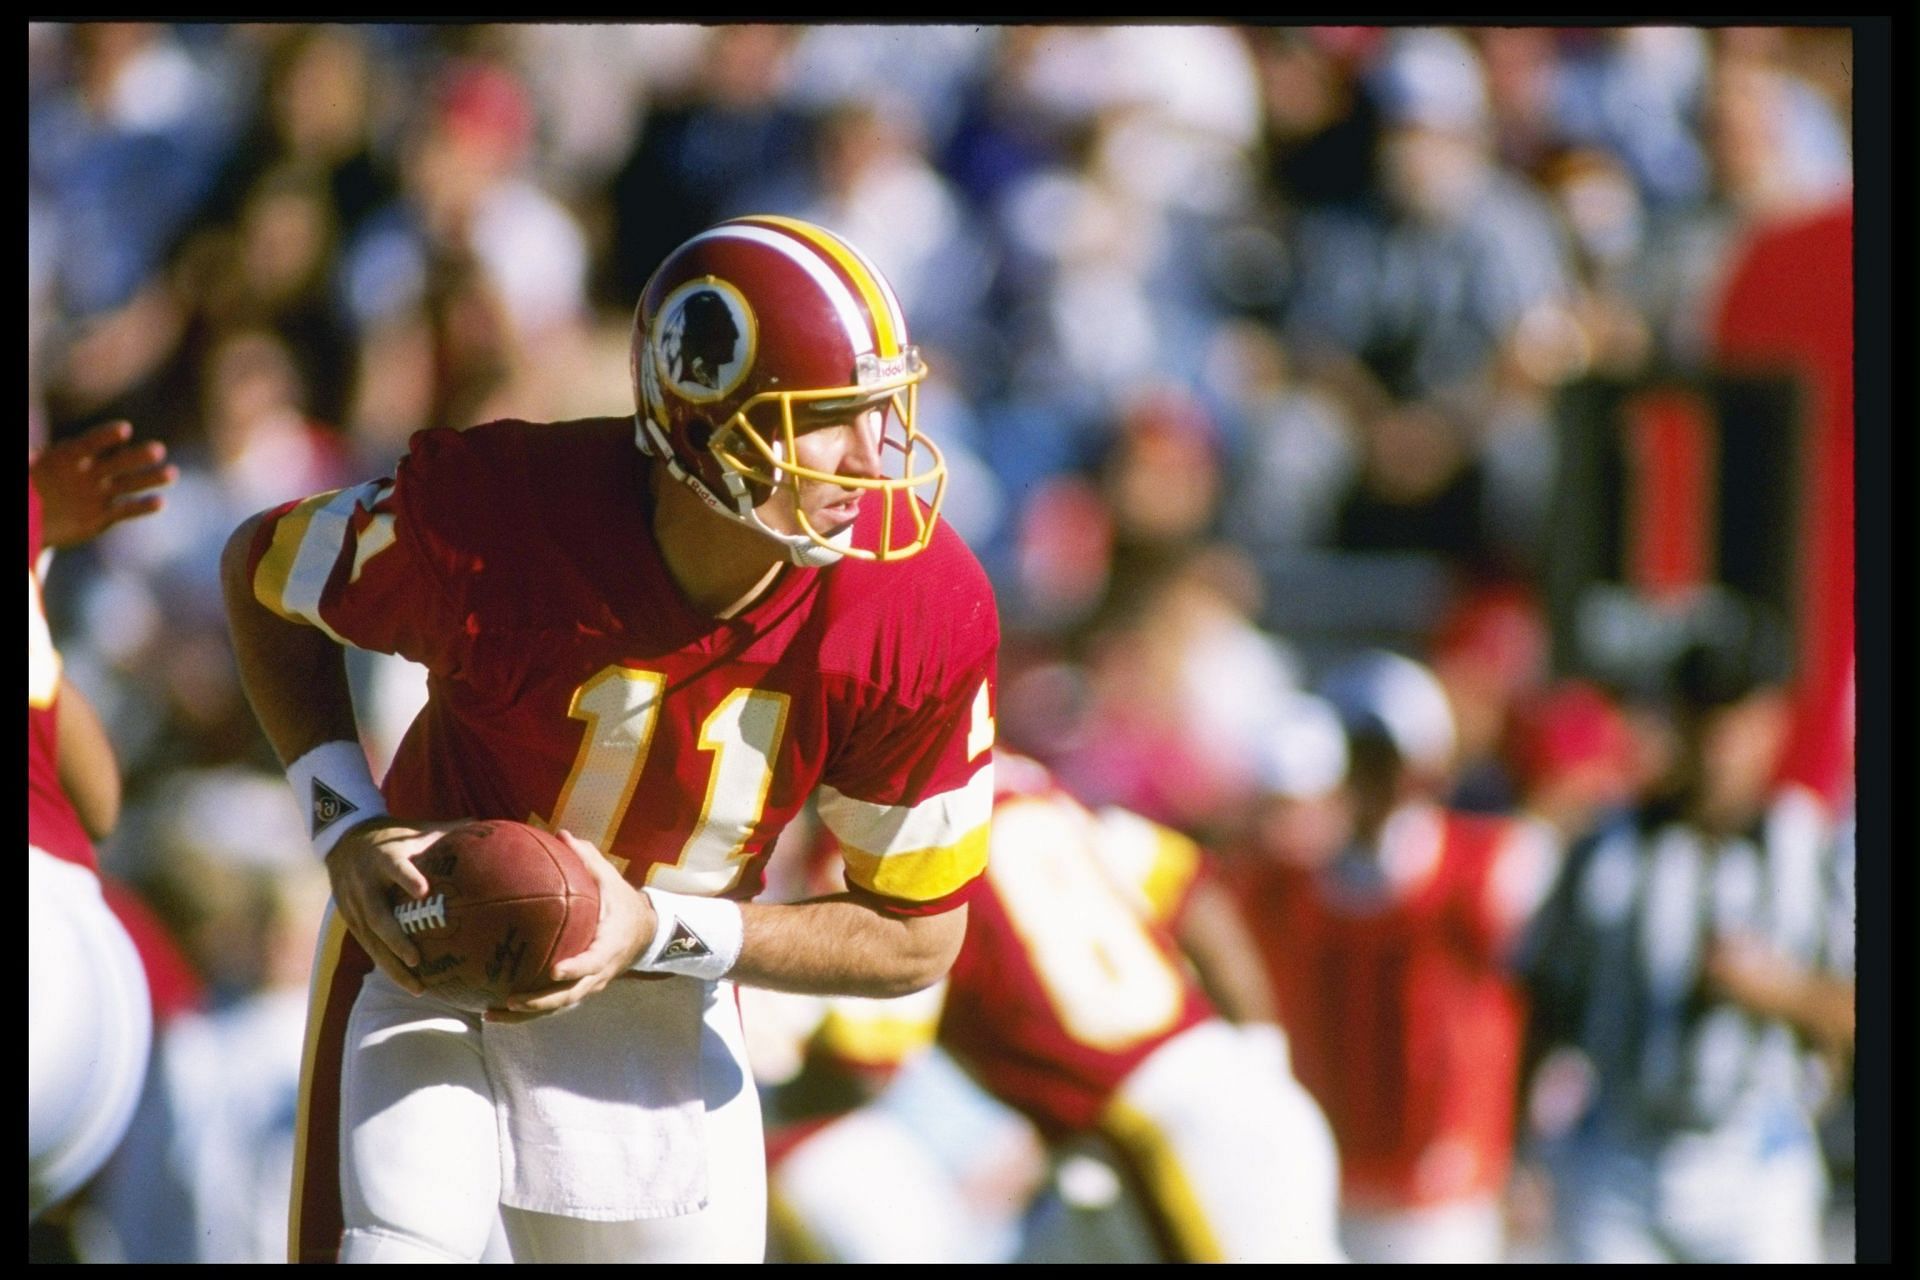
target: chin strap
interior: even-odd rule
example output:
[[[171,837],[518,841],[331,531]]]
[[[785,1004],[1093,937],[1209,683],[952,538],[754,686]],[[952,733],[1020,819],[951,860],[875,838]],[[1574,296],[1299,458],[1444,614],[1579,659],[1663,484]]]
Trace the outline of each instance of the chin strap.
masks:
[[[841,560],[854,535],[852,525],[832,536],[826,546],[803,534],[783,534],[766,526],[753,506],[751,495],[743,479],[723,466],[723,476],[734,502],[730,505],[713,492],[701,478],[683,466],[676,456],[663,430],[649,418],[636,413],[636,443],[642,453],[663,460],[671,476],[688,487],[712,510],[780,544],[786,551],[791,564],[805,568],[824,568]]]

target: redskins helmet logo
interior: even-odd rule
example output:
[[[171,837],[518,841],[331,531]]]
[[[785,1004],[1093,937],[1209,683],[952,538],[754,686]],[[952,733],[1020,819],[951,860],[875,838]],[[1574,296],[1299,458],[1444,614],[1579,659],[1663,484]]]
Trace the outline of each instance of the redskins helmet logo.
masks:
[[[667,297],[656,319],[653,340],[655,377],[685,400],[702,404],[725,399],[743,383],[753,365],[757,341],[757,326],[751,310],[740,292],[724,281],[710,276],[683,283]]]

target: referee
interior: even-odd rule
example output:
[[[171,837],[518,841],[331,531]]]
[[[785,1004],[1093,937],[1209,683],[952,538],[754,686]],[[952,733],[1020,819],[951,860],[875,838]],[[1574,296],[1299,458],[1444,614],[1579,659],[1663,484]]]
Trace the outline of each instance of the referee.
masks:
[[[1666,704],[1673,750],[1661,783],[1639,805],[1579,843],[1536,925],[1529,962],[1539,1035],[1587,1073],[1586,1108],[1547,1154],[1563,1257],[1580,1262],[1818,1262],[1828,1182],[1815,1135],[1815,1119],[1847,1061],[1853,1037],[1853,867],[1844,824],[1811,790],[1775,781],[1788,721],[1785,639],[1767,614],[1744,604],[1683,650],[1667,673]]]

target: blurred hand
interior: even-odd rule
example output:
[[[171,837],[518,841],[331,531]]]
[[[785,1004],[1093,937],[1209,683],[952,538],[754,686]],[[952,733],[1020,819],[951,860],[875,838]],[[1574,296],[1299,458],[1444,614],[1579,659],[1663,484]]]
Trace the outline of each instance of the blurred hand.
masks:
[[[118,522],[160,510],[165,501],[159,492],[177,481],[178,469],[165,463],[165,444],[151,440],[132,444],[133,427],[122,420],[99,427],[75,438],[51,445],[29,460],[30,477],[42,500],[44,543],[60,549],[90,540]]]
[[[599,883],[600,911],[595,936],[584,951],[555,963],[551,972],[555,985],[510,999],[505,1010],[490,1010],[485,1017],[494,1022],[523,1022],[569,1008],[599,991],[627,971],[652,940],[657,919],[650,900],[627,881],[596,847],[561,830],[558,834],[578,854]]]
[[[438,841],[446,832],[467,824],[460,822],[408,823],[383,815],[362,823],[344,835],[327,856],[326,863],[335,903],[352,934],[382,971],[410,994],[419,995],[425,987],[410,969],[419,963],[419,953],[395,919],[386,892],[393,885],[417,902],[427,896],[429,881],[411,860]]]
[[[1745,1007],[1764,1013],[1772,1013],[1786,1003],[1787,995],[1797,976],[1797,971],[1758,939],[1738,936],[1715,940],[1708,953],[1703,971],[1710,987]]]

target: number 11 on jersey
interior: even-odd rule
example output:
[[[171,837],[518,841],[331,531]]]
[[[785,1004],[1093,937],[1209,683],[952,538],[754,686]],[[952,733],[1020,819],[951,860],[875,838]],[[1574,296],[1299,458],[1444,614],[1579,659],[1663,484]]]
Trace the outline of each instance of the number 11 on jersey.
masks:
[[[713,755],[701,814],[675,862],[651,867],[646,883],[669,891],[708,895],[725,891],[738,876],[738,860],[763,811],[772,779],[774,760],[785,731],[790,699],[786,694],[742,687],[727,694],[702,723],[698,748]],[[648,757],[666,682],[660,673],[610,665],[579,686],[570,702],[569,717],[587,722],[578,755],[555,804],[552,822],[533,814],[534,824],[566,830],[592,843],[624,870],[624,862],[610,851]]]

